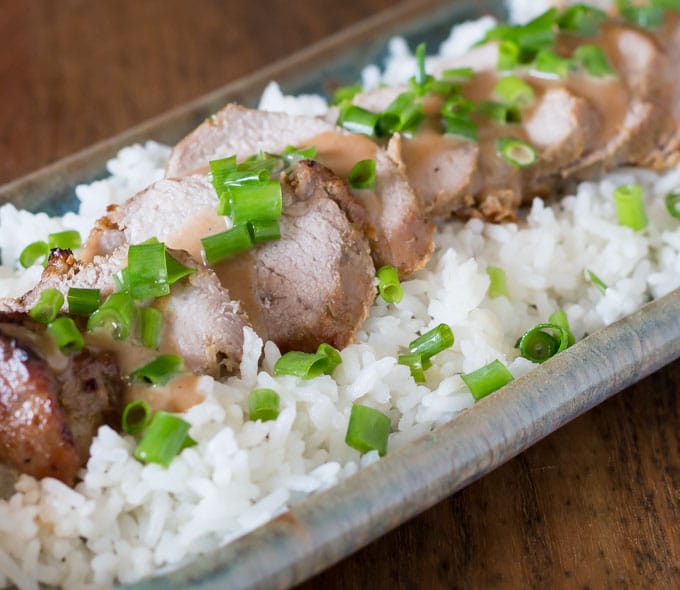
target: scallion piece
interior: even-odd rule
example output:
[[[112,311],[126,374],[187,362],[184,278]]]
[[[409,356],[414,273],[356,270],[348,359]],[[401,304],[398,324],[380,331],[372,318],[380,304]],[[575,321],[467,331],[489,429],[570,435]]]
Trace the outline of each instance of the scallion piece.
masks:
[[[499,80],[494,89],[494,96],[501,102],[505,104],[520,107],[520,108],[529,106],[534,101],[535,95],[533,88],[525,81],[515,76],[506,76]]]
[[[125,433],[132,435],[137,435],[144,431],[151,421],[152,417],[152,411],[150,406],[145,400],[136,400],[127,404],[123,411],[121,419],[122,428]]]
[[[85,345],[84,338],[72,319],[68,317],[60,317],[48,324],[47,330],[54,339],[58,347],[62,352],[69,353],[75,353],[81,351]]]
[[[140,340],[145,347],[156,350],[159,348],[162,331],[163,321],[163,315],[161,311],[152,307],[140,308]]]
[[[333,105],[338,105],[346,101],[350,101],[358,94],[363,90],[362,84],[351,85],[343,86],[338,88],[334,91],[331,103]]]
[[[580,64],[586,71],[590,75],[594,77],[600,77],[612,75],[614,71],[609,63],[606,55],[601,47],[594,45],[582,45],[575,49],[573,56],[576,62]]]
[[[493,393],[513,380],[513,377],[509,370],[498,360],[495,360],[490,363],[470,373],[461,375],[461,377],[475,399],[477,401]]]
[[[325,370],[324,369],[325,374],[331,375],[334,371],[342,362],[342,358],[338,350],[326,343],[320,343],[317,349],[317,354],[323,354],[327,360]]]
[[[251,226],[247,223],[243,223],[235,226],[228,230],[201,239],[206,261],[209,264],[214,264],[227,257],[252,249],[254,242]]]
[[[378,281],[378,290],[383,300],[387,303],[399,303],[403,298],[403,290],[400,283],[397,269],[391,265],[386,265],[379,268],[376,274]]]
[[[129,293],[135,300],[143,300],[167,295],[170,291],[168,279],[165,250],[165,245],[161,243],[145,243],[130,246],[128,252]]]
[[[273,370],[275,375],[289,375],[299,377],[303,379],[310,379],[325,374],[328,362],[327,356],[321,353],[308,353],[296,351],[290,351],[281,356],[275,363]]]
[[[393,102],[380,114],[377,122],[375,131],[377,136],[386,136],[399,131],[407,131],[411,132],[415,131],[420,124],[425,118],[422,104],[416,102],[416,94],[413,92],[403,92],[395,98]]]
[[[293,146],[287,146],[282,153],[281,157],[285,163],[286,170],[291,168],[301,161],[306,160],[314,160],[317,154],[317,150],[315,146],[311,146],[301,149],[296,148]]]
[[[88,331],[93,331],[99,329],[103,329],[109,331],[114,339],[119,340],[124,340],[130,333],[135,319],[136,311],[136,306],[131,296],[126,292],[117,292],[110,295],[94,313],[89,318],[87,324]]]
[[[444,128],[444,134],[457,135],[477,142],[478,137],[478,125],[469,118],[451,116],[443,118]]]
[[[490,298],[493,299],[503,296],[508,297],[508,292],[506,279],[506,275],[503,269],[495,266],[487,266],[486,271],[490,281],[489,287],[487,293]]]
[[[442,78],[446,80],[464,81],[468,81],[474,77],[474,72],[473,68],[467,67],[458,68],[448,69],[444,70],[442,74]]]
[[[507,71],[512,70],[518,66],[520,62],[520,46],[515,41],[509,40],[501,40],[498,47],[498,58],[497,69],[500,71]]]
[[[665,202],[666,208],[669,214],[676,219],[680,219],[680,210],[677,208],[680,204],[680,192],[670,192],[665,197]]]
[[[73,250],[81,247],[82,243],[81,237],[78,231],[74,230],[68,230],[49,234],[47,242],[49,250],[56,248]]]
[[[266,388],[262,388],[251,391],[248,397],[249,417],[251,421],[261,420],[262,422],[274,420],[277,418],[280,412],[280,396],[276,391]]]
[[[181,418],[166,412],[160,411],[155,413],[134,453],[135,458],[146,463],[157,463],[167,468],[175,457],[187,446],[188,434],[191,425]]]
[[[132,380],[145,382],[150,385],[165,385],[174,377],[183,371],[183,361],[180,356],[171,354],[163,354],[141,367],[131,372],[129,376]]]
[[[352,407],[345,440],[346,444],[363,454],[376,449],[381,457],[387,453],[388,439],[391,427],[391,422],[389,417],[377,410],[364,405],[354,404]]]
[[[603,294],[605,293],[608,287],[604,281],[592,271],[587,269],[587,274],[590,280],[601,292]]]
[[[664,6],[653,2],[649,5],[643,6],[634,5],[630,0],[617,0],[616,4],[619,12],[627,21],[635,25],[646,28],[656,28],[662,26],[664,19]]]
[[[490,120],[503,125],[520,123],[522,120],[521,112],[517,106],[500,103],[492,101],[482,101],[478,107],[478,111]]]
[[[29,316],[35,321],[40,323],[47,324],[54,321],[64,303],[64,297],[62,293],[56,289],[52,288],[47,288],[40,293],[38,300],[29,311]]]
[[[569,344],[569,339],[567,331],[560,324],[544,323],[535,326],[529,330],[520,338],[518,346],[521,356],[535,363],[541,363],[567,348]],[[545,330],[552,330],[552,334],[547,333]]]
[[[166,248],[165,257],[167,273],[167,281],[169,285],[172,285],[181,279],[197,272],[197,269],[186,266],[178,261],[171,255],[170,255]]]
[[[237,160],[235,155],[232,156],[216,160],[209,161],[210,175],[210,179],[218,194],[223,190],[226,177],[237,169]]]
[[[365,159],[357,162],[350,171],[348,177],[348,182],[351,188],[356,189],[374,189],[376,182],[376,164],[374,159]]]
[[[537,161],[537,152],[530,143],[511,137],[501,137],[497,139],[496,146],[499,154],[509,163],[514,166],[522,168],[531,166]]]
[[[100,304],[100,289],[95,289],[70,287],[67,296],[69,314],[87,317],[99,308]]]
[[[397,360],[398,364],[408,366],[411,374],[416,383],[424,383],[426,380],[424,371],[432,365],[429,361],[424,359],[422,354],[418,353],[408,353],[410,354],[399,355]]]
[[[413,354],[421,354],[424,359],[428,359],[442,351],[452,346],[454,342],[454,336],[450,327],[446,324],[442,323],[412,341],[409,345],[409,351]]]
[[[279,224],[277,220],[253,220],[248,222],[254,244],[265,241],[280,239],[281,235]]]
[[[46,266],[50,251],[47,242],[43,241],[37,241],[31,243],[24,248],[20,254],[19,261],[23,268],[28,268],[36,263],[40,263]]]
[[[114,274],[114,282],[116,283],[116,287],[117,291],[125,292],[129,293],[130,286],[129,273],[127,267],[122,269],[118,272]]]
[[[349,105],[345,108],[341,108],[339,118],[337,123],[349,132],[371,136],[375,135],[376,126],[380,115],[369,111],[361,107],[354,105]]]
[[[600,23],[608,18],[605,12],[595,7],[583,4],[575,4],[565,9],[557,19],[557,24],[561,30],[570,32],[585,36],[592,36],[596,34]]]
[[[280,182],[276,179],[262,183],[228,186],[227,191],[229,195],[230,213],[234,223],[238,224],[252,219],[275,220],[280,217],[282,209],[282,191]]]
[[[416,48],[415,54],[416,62],[415,83],[419,86],[424,86],[427,82],[427,76],[425,64],[426,48],[426,43],[420,43]]]
[[[648,222],[644,202],[644,192],[642,187],[637,184],[629,184],[617,187],[614,192],[614,200],[618,218],[619,224],[624,226],[629,227],[635,231],[639,231],[645,228]]]
[[[461,96],[455,96],[446,100],[443,105],[440,112],[445,117],[455,116],[456,117],[469,117],[475,107],[474,101],[465,98]]]
[[[535,70],[549,77],[557,79],[566,79],[572,64],[571,60],[559,56],[551,50],[545,49],[538,52],[533,66]]]
[[[548,319],[548,324],[554,324],[559,326],[566,332],[567,336],[567,346],[572,346],[575,342],[575,338],[570,328],[566,312],[562,310],[557,310],[550,315]]]

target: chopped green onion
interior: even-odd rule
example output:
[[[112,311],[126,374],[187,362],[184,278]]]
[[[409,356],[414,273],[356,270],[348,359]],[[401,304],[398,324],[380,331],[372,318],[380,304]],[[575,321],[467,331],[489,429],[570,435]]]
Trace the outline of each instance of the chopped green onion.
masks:
[[[174,377],[183,371],[183,361],[180,356],[169,354],[163,354],[141,367],[131,372],[129,376],[132,380],[142,381],[150,385],[165,385]]]
[[[575,4],[565,9],[556,21],[561,30],[570,32],[585,36],[592,36],[596,34],[600,23],[608,18],[605,12],[595,7],[583,4]]]
[[[254,244],[264,241],[277,240],[281,237],[280,227],[277,220],[253,220],[248,222],[249,227]]]
[[[403,92],[395,98],[389,106],[379,116],[376,126],[376,134],[380,136],[386,136],[399,131],[415,131],[420,124],[424,119],[424,113],[422,104],[416,102],[416,94],[413,92]]]
[[[513,380],[513,377],[509,370],[498,360],[495,360],[490,363],[470,373],[468,373],[460,376],[468,388],[476,401],[478,401],[496,391]]]
[[[676,12],[680,12],[680,0],[651,0],[651,5],[671,10]]]
[[[397,360],[398,364],[408,366],[415,383],[424,383],[426,380],[424,371],[432,365],[429,359],[424,359],[422,353],[408,353],[410,354],[399,355]]]
[[[515,41],[507,40],[503,40],[499,42],[498,51],[498,60],[497,69],[500,71],[506,71],[513,70],[520,62],[520,46]]]
[[[128,434],[135,435],[139,434],[144,431],[151,421],[152,417],[152,411],[150,406],[145,400],[136,400],[127,404],[123,411],[121,419],[122,427],[123,431]]]
[[[471,100],[465,98],[461,96],[455,96],[446,100],[443,105],[440,112],[445,117],[455,116],[456,117],[467,117],[471,114],[475,107],[475,103]]]
[[[169,285],[172,285],[181,279],[197,272],[197,269],[186,266],[175,259],[166,249],[165,254],[165,258],[167,273],[167,281]]]
[[[64,303],[64,297],[62,293],[56,289],[52,288],[47,288],[40,293],[38,300],[33,306],[29,312],[29,316],[36,322],[47,324],[54,321]]]
[[[293,146],[287,146],[282,153],[280,157],[282,158],[286,165],[286,169],[291,168],[303,160],[314,160],[317,154],[317,150],[315,146],[311,146],[301,149],[296,148]]]
[[[442,351],[452,346],[454,342],[454,336],[450,327],[446,324],[442,323],[412,341],[409,345],[409,351],[413,354],[421,354],[424,359],[428,359]]]
[[[515,76],[507,76],[500,79],[496,85],[493,92],[496,98],[503,103],[519,107],[525,107],[530,105],[534,100],[535,95],[532,87],[523,80]]]
[[[187,444],[191,445],[193,442],[188,435],[190,424],[181,418],[163,411],[155,413],[145,433],[134,452],[135,458],[146,463],[157,463],[167,468],[173,460]]]
[[[357,162],[350,171],[348,177],[348,182],[351,188],[358,189],[374,189],[376,182],[376,164],[374,159],[365,159]]]
[[[321,353],[308,353],[296,351],[290,351],[281,356],[276,362],[274,366],[274,373],[277,375],[290,375],[306,379],[310,379],[326,373],[328,361],[327,356]]]
[[[72,319],[68,317],[60,317],[48,324],[47,330],[54,339],[58,347],[62,352],[73,353],[81,351],[85,345],[84,338]]]
[[[206,237],[201,239],[206,261],[209,264],[213,264],[233,255],[252,249],[254,241],[251,226],[247,223],[237,225],[226,231]]]
[[[417,47],[415,52],[416,64],[415,82],[418,86],[422,86],[426,84],[427,80],[427,76],[425,64],[426,48],[426,43],[420,43]]]
[[[466,81],[472,79],[474,76],[474,72],[473,68],[467,67],[458,68],[448,69],[444,70],[442,74],[442,78],[448,80],[450,79],[460,81]]]
[[[521,356],[535,363],[541,363],[567,348],[569,344],[569,336],[567,331],[560,324],[544,323],[535,326],[529,330],[520,338],[518,346]],[[554,334],[549,334],[543,330],[552,330]]]
[[[326,374],[331,375],[334,371],[342,362],[342,358],[338,350],[326,343],[320,343],[317,349],[317,354],[323,354],[327,359],[325,371]]]
[[[517,106],[504,104],[492,101],[482,101],[478,107],[478,111],[490,120],[504,125],[520,123],[522,119],[520,111]]]
[[[387,453],[388,439],[391,427],[391,423],[390,418],[378,410],[359,404],[354,404],[352,407],[345,440],[346,444],[363,454],[376,449],[381,457]]]
[[[19,257],[19,262],[23,268],[27,268],[39,262],[45,266],[46,266],[50,251],[47,242],[43,241],[37,241],[29,244],[23,249]]]
[[[129,273],[127,267],[122,269],[118,272],[114,274],[114,281],[116,284],[116,291],[129,292],[130,286]]]
[[[272,180],[264,183],[237,185],[230,185],[226,190],[229,195],[230,213],[234,223],[238,224],[252,219],[273,220],[280,218],[282,207],[282,191],[280,181]]]
[[[269,169],[241,170],[237,168],[235,171],[228,173],[224,176],[223,184],[227,187],[236,186],[240,186],[250,184],[258,184],[267,182],[270,178],[270,173]]]
[[[567,346],[572,346],[575,342],[575,338],[571,330],[569,325],[567,316],[565,311],[561,310],[557,310],[550,315],[548,319],[548,324],[554,324],[561,327],[565,331],[567,335]]]
[[[587,73],[594,77],[601,77],[611,75],[615,72],[610,65],[606,55],[601,47],[594,45],[582,45],[575,50],[573,56],[577,63],[583,66]]]
[[[391,265],[385,265],[378,269],[376,274],[378,281],[378,289],[381,296],[386,303],[399,303],[403,298],[403,290],[400,283],[397,269]]]
[[[89,318],[87,324],[88,331],[93,331],[97,329],[104,329],[110,332],[113,338],[117,340],[124,340],[130,333],[135,317],[136,311],[136,307],[132,298],[127,292],[117,292],[110,295],[94,313]]]
[[[232,156],[216,160],[209,161],[210,173],[210,179],[218,194],[220,194],[224,186],[226,177],[237,169],[237,159],[235,155]]]
[[[134,299],[143,300],[167,295],[170,291],[168,280],[165,250],[165,245],[161,243],[147,243],[129,246],[128,257],[129,293]]]
[[[619,12],[628,22],[641,27],[650,28],[655,28],[663,25],[664,15],[664,6],[660,5],[662,3],[652,3],[652,5],[642,6],[633,5],[631,0],[617,0],[616,4]]]
[[[680,192],[670,192],[665,197],[665,202],[666,208],[670,215],[675,218],[680,219],[680,210],[677,208],[680,203]]]
[[[161,311],[152,307],[140,308],[140,340],[145,347],[156,350],[159,349],[163,323],[163,315]]]
[[[47,242],[50,250],[56,248],[73,250],[81,247],[82,243],[81,237],[78,231],[74,230],[68,230],[49,234]]]
[[[637,184],[630,184],[617,187],[614,192],[614,200],[619,222],[619,224],[624,226],[629,227],[635,231],[639,231],[645,228],[648,222],[645,210],[643,188]]]
[[[278,393],[272,389],[264,388],[252,390],[248,396],[249,418],[252,421],[261,420],[262,422],[274,420],[277,418],[280,412],[280,398]]]
[[[354,105],[349,105],[345,108],[341,109],[337,124],[341,126],[349,132],[371,136],[375,135],[376,126],[380,115],[369,111],[361,107]]]
[[[530,21],[526,24],[515,27],[517,31],[516,38],[521,47],[539,48],[551,46],[555,43],[555,24],[560,12],[554,7],[547,10]]]
[[[508,297],[508,292],[506,280],[506,275],[503,269],[495,266],[487,266],[486,271],[490,281],[489,287],[487,293],[490,298],[493,299],[503,296]]]
[[[95,289],[70,287],[67,295],[69,314],[87,317],[99,308],[100,304],[100,289]]]
[[[538,52],[533,67],[537,71],[547,75],[552,78],[565,79],[568,74],[572,64],[571,60],[559,56],[551,50],[545,49]]]
[[[514,166],[522,168],[531,166],[537,161],[537,152],[530,143],[511,137],[501,137],[497,139],[496,145],[499,153],[508,163]]]
[[[353,85],[349,85],[340,87],[336,89],[333,95],[331,103],[333,105],[338,105],[346,101],[350,101],[358,94],[362,92],[363,88],[361,84],[357,84]]]
[[[430,83],[429,93],[436,94],[445,97],[458,94],[461,89],[460,83],[451,80],[435,79]]]
[[[604,295],[608,287],[595,273],[590,270],[587,270],[587,273],[590,280]]]
[[[451,116],[444,118],[444,134],[457,135],[471,140],[476,141],[478,137],[478,126],[475,122],[468,118]]]

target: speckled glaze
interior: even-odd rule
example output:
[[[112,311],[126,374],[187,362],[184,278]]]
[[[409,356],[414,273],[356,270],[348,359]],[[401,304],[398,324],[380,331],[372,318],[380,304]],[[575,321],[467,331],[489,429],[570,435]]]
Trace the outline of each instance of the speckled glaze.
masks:
[[[310,577],[495,468],[577,416],[680,356],[680,292],[674,292],[607,328],[596,333],[459,415],[456,419],[363,470],[329,490],[316,495],[253,532],[171,574],[129,587],[139,590],[166,589],[232,589],[287,588]],[[443,39],[452,23],[487,12],[502,15],[499,2],[417,0],[406,3],[289,58],[178,109],[0,189],[0,203],[10,201],[24,207],[60,212],[74,204],[74,185],[104,176],[104,163],[125,145],[150,138],[169,143],[177,141],[199,122],[230,100],[252,105],[269,79],[279,80],[287,92],[321,91],[328,80],[341,84],[355,82],[363,65],[379,60],[387,38],[396,33],[437,43]]]

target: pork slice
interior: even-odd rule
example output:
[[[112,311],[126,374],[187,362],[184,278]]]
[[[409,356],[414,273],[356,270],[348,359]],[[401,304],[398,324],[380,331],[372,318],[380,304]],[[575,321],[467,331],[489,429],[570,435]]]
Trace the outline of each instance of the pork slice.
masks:
[[[113,354],[94,351],[87,348],[75,355],[67,356],[57,351],[45,328],[18,314],[0,314],[0,463],[37,478],[54,477],[69,485],[73,484],[79,469],[86,462],[91,442],[99,426],[106,424],[118,426],[120,418],[123,383]]]
[[[322,166],[315,162],[306,161],[299,163],[283,184],[285,197],[283,214],[280,219],[281,239],[265,243],[253,251],[254,267],[254,296],[269,336],[283,351],[296,350],[314,352],[322,341],[340,349],[353,341],[356,332],[366,316],[375,296],[374,278],[375,272],[367,240],[350,222],[329,193],[338,190],[338,184]]]
[[[332,129],[332,124],[320,118],[290,115],[283,113],[272,112],[249,109],[234,104],[230,104],[206,121],[176,145],[171,154],[166,170],[166,177],[179,177],[207,169],[209,160],[236,155],[238,159],[243,159],[261,151],[279,153],[289,145],[297,145],[308,138]]]

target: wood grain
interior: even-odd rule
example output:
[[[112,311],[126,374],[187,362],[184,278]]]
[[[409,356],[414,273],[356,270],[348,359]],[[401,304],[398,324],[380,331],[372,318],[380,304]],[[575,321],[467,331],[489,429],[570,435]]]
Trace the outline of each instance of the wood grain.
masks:
[[[506,465],[299,588],[317,588],[601,588],[680,588],[680,398],[680,363],[673,364],[568,425]],[[393,4],[389,0],[287,2],[272,0],[258,2],[205,0],[35,0],[31,2],[0,0],[0,77],[2,81],[0,121],[0,182],[9,181],[200,95]]]

